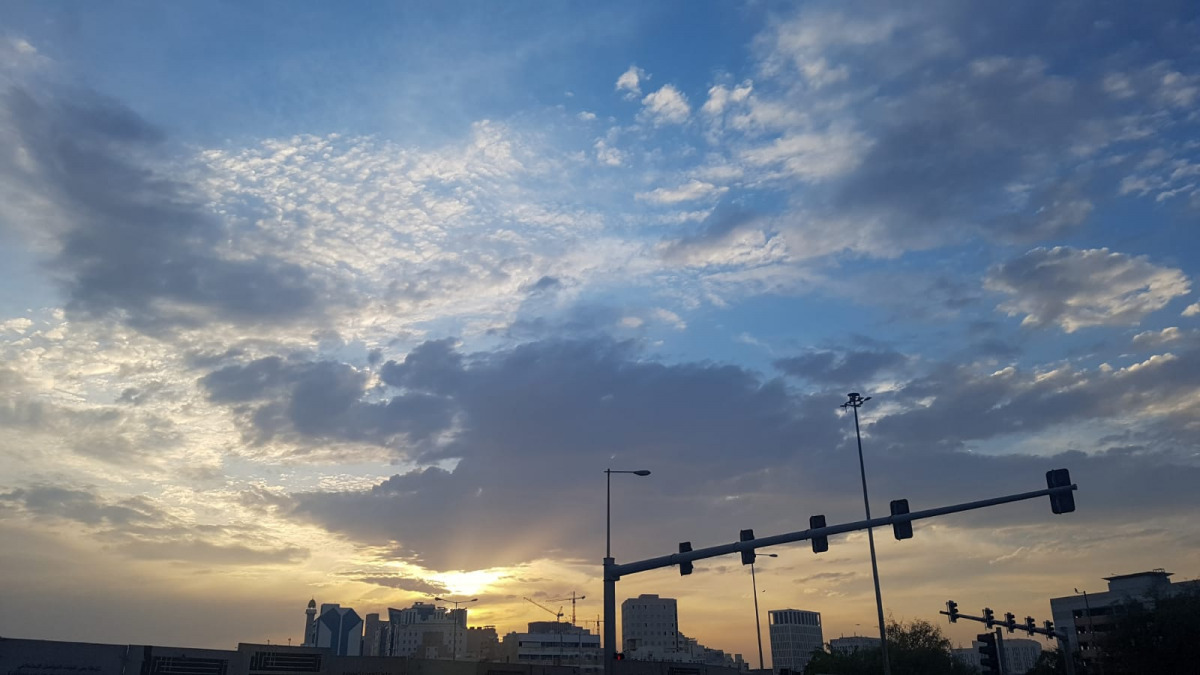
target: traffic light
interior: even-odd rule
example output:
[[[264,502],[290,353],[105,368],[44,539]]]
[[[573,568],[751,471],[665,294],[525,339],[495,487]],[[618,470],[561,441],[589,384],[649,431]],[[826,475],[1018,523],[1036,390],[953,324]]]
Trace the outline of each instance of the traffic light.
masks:
[[[1042,623],[1046,631],[1054,632],[1054,626],[1053,621],[1047,620]]]
[[[1025,619],[1025,625],[1024,630],[1031,636],[1035,633],[1036,629],[1036,620],[1032,617],[1027,616]]]
[[[1052,511],[1055,514],[1069,513],[1075,511],[1075,504],[1072,491],[1069,490],[1050,495]],[[1068,469],[1054,469],[1046,473],[1047,488],[1070,486],[1071,482]]]
[[[679,563],[680,572],[681,576],[690,575],[693,571],[693,563],[690,561],[685,561]],[[679,545],[679,553],[685,553],[690,552],[693,550],[690,542],[681,542]]]
[[[955,601],[951,600],[946,602],[948,616],[951,623],[957,623],[959,613],[958,610],[958,605]]]
[[[996,641],[996,637],[993,633],[977,634],[977,641],[983,643],[978,649],[980,656],[980,663],[983,675],[1000,675],[999,662],[999,658]]]
[[[828,551],[828,536],[816,536],[811,538],[812,549],[814,553],[820,553]],[[816,529],[823,528],[827,526],[825,515],[815,515],[810,517],[810,529]]]
[[[912,538],[913,533],[911,520],[902,522],[893,522],[894,535],[897,540],[902,540]],[[909,507],[907,499],[898,499],[890,502],[891,516],[909,514]]]
[[[743,565],[752,564],[755,562],[756,554],[753,549],[749,549],[741,551],[741,559]],[[755,537],[752,529],[745,529],[740,531],[740,541],[752,541]]]
[[[1009,633],[1013,633],[1015,631],[1016,625],[1015,615],[1011,612],[1005,613],[1005,620],[1003,624]]]
[[[623,652],[618,652],[614,653],[614,660],[618,661],[622,661],[625,660],[625,656]]]
[[[989,608],[983,608],[983,616],[985,624],[988,629],[992,629],[995,625],[995,619],[993,610]]]

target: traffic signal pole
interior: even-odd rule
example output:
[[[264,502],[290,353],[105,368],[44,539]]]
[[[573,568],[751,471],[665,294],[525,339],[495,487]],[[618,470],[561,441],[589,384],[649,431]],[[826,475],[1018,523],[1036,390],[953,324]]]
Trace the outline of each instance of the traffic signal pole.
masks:
[[[1003,645],[1003,628],[997,627],[995,632],[997,652],[997,660],[999,671],[999,675],[1007,675],[1008,672],[1005,657]]]
[[[605,675],[613,675],[616,655],[616,582],[625,576],[680,564],[682,573],[686,574],[694,561],[737,553],[753,554],[756,549],[807,540],[817,539],[865,529],[908,524],[913,521],[1048,496],[1052,498],[1052,505],[1058,504],[1071,497],[1071,492],[1078,489],[1077,485],[1063,482],[1063,474],[1056,474],[1055,487],[907,513],[898,514],[770,536],[738,541],[690,551],[689,542],[680,545],[680,552],[619,565],[612,557],[603,558]]]

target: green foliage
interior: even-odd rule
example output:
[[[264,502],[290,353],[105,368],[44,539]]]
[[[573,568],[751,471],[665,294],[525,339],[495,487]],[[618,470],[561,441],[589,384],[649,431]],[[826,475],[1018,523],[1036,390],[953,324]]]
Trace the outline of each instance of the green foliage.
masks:
[[[926,621],[916,619],[912,623],[904,624],[893,621],[887,625],[888,649],[889,660],[893,675],[969,675],[974,671],[952,658],[951,644],[938,627]],[[805,669],[806,675],[876,675],[882,671],[882,656],[879,648],[854,651],[846,656],[824,652],[816,653]]]
[[[1197,638],[1200,634],[1200,593],[1191,592],[1159,598],[1149,606],[1134,602],[1125,603],[1117,614],[1114,629],[1105,636],[1101,644],[1103,672],[1107,675],[1139,675],[1143,673],[1170,674],[1196,672],[1198,653]]]

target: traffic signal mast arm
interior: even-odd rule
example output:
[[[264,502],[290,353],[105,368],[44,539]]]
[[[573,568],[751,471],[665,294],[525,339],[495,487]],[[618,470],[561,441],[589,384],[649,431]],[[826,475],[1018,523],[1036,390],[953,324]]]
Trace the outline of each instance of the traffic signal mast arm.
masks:
[[[758,538],[672,554],[624,564],[612,563],[605,565],[605,580],[615,581],[627,575],[729,554],[746,552],[753,553],[756,549],[850,532],[919,520],[1003,504],[1049,496],[1054,498],[1077,489],[1077,485],[1071,484],[1056,487],[903,514],[892,515],[847,523]]]
[[[1034,626],[1028,623],[1022,624],[1014,624],[1011,629],[1005,621],[993,621],[994,625],[1009,628],[1009,633],[1014,630],[1026,632],[1031,635],[1036,634],[1054,638],[1063,637],[1055,628],[1042,628]],[[975,621],[981,623],[988,623],[987,619],[982,616],[975,616],[957,612],[952,615],[950,612],[942,610],[938,613],[952,618],[952,620],[965,619]]]

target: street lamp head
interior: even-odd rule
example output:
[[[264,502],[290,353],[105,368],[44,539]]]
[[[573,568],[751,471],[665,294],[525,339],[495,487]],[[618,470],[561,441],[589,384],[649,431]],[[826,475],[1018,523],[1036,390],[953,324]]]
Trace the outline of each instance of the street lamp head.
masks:
[[[647,476],[651,474],[651,471],[647,470],[637,470],[632,472],[634,473],[632,474],[639,476]]]

